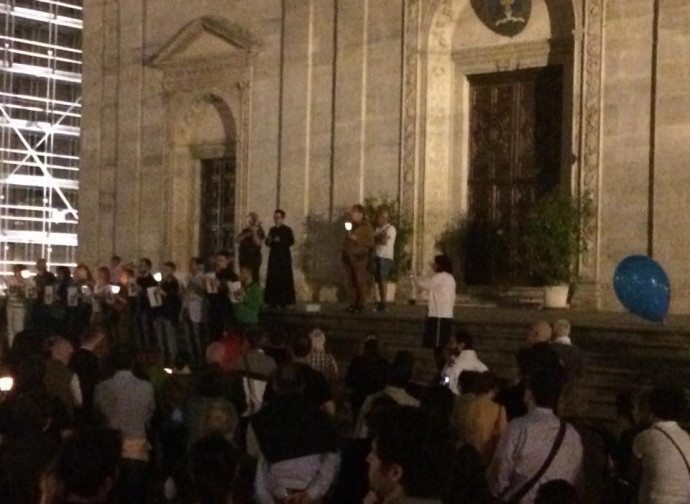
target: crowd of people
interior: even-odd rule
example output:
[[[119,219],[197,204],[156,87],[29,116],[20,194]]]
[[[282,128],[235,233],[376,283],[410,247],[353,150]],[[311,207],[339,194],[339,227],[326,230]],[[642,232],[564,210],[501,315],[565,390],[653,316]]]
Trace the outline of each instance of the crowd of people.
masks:
[[[367,335],[349,366],[340,372],[321,328],[292,334],[273,327],[244,329],[207,345],[202,363],[191,363],[188,352],[180,351],[172,364],[165,364],[157,350],[112,340],[103,327],[91,325],[76,348],[69,338],[51,335],[39,344],[24,338],[32,328],[18,334],[0,373],[0,493],[3,503],[138,504],[144,503],[245,504],[311,503],[422,504],[500,503],[573,504],[678,504],[690,502],[690,436],[679,426],[688,408],[683,390],[666,384],[641,397],[622,393],[617,399],[619,418],[610,430],[587,421],[577,407],[579,385],[586,376],[584,358],[570,338],[567,320],[551,325],[542,321],[530,325],[525,347],[517,353],[515,381],[501,380],[481,361],[468,331],[456,331],[448,338],[439,377],[429,384],[414,383],[415,356],[402,350],[389,361],[376,335]]]
[[[160,271],[155,271],[151,260],[147,258],[125,264],[118,255],[112,257],[109,266],[99,266],[94,273],[86,263],[78,264],[73,273],[68,267],[58,266],[54,272],[48,271],[45,259],[37,259],[34,272],[20,264],[14,265],[11,277],[4,287],[7,300],[7,348],[12,348],[17,334],[26,331],[43,339],[49,335],[68,339],[77,347],[90,326],[97,325],[103,328],[111,342],[129,342],[141,348],[157,348],[168,363],[173,363],[179,351],[189,352],[196,363],[200,363],[206,344],[217,340],[230,329],[228,322],[241,329],[257,326],[261,306],[284,308],[296,302],[290,249],[294,242],[292,230],[284,224],[285,213],[278,209],[274,216],[275,225],[265,234],[256,215],[252,213],[247,218],[247,227],[236,237],[239,253],[239,275],[233,268],[233,253],[224,249],[208,260],[194,257],[189,260],[185,271],[180,271],[175,263],[168,261],[161,265]],[[260,285],[259,273],[264,245],[270,249],[265,292]]]
[[[343,367],[328,350],[327,334],[317,327],[304,332],[260,323],[263,303],[281,308],[295,302],[289,253],[293,234],[283,223],[284,213],[276,210],[276,226],[266,235],[253,214],[237,239],[240,244],[239,275],[234,273],[231,253],[220,251],[207,272],[199,259],[190,260],[187,276],[181,277],[170,261],[155,275],[150,261],[142,258],[134,268],[114,256],[109,268],[99,268],[94,279],[86,265],[50,272],[40,259],[32,275],[18,265],[7,291],[7,349],[0,365],[0,502],[10,504],[468,504],[687,504],[690,500],[690,437],[681,427],[688,411],[684,390],[667,382],[645,393],[622,392],[616,399],[617,417],[611,426],[587,420],[582,392],[588,378],[585,358],[572,339],[569,321],[536,321],[528,327],[523,348],[515,355],[515,375],[510,379],[493,374],[478,352],[473,335],[453,323],[455,283],[449,258],[436,256],[433,276],[414,281],[429,292],[428,316],[421,346],[433,350],[437,373],[431,383],[415,381],[416,355],[405,350],[392,354],[373,333],[360,341],[355,357]],[[379,209],[379,230],[364,230],[363,208],[355,207],[343,257],[355,288],[354,312],[360,311],[366,298],[356,287],[365,280],[364,248],[389,245],[394,239],[385,209]],[[265,294],[257,279],[263,244],[271,245]],[[386,279],[391,258],[377,256],[374,262],[377,278]],[[385,300],[375,308],[386,311]]]

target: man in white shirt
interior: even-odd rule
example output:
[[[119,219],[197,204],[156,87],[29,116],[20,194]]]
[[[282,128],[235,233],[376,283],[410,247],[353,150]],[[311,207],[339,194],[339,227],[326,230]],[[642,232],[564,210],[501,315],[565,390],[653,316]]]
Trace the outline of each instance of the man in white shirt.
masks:
[[[155,409],[154,389],[151,383],[137,378],[132,371],[135,355],[134,349],[125,345],[114,348],[111,358],[115,373],[112,377],[96,386],[94,397],[94,406],[101,412],[108,427],[120,431],[123,437],[122,458],[118,480],[118,502],[125,504],[138,504],[145,501],[149,483],[149,454],[150,446],[147,440],[147,431]]]
[[[683,390],[672,386],[654,388],[649,397],[649,407],[652,414],[652,426],[637,436],[633,445],[633,453],[641,466],[641,480],[638,499],[638,504],[687,504],[690,500],[690,436],[676,422],[682,419],[687,409],[687,401]]]
[[[299,368],[293,364],[278,368],[270,379],[274,396],[266,402],[259,412],[251,417],[247,432],[248,453],[258,460],[255,484],[256,501],[260,504],[302,504],[320,502],[333,482],[340,466],[337,431],[329,415],[315,407],[304,394],[305,385]]]
[[[446,350],[449,355],[449,359],[441,374],[444,382],[455,395],[461,395],[459,380],[460,375],[465,371],[472,371],[482,373],[488,371],[488,367],[482,362],[478,358],[473,346],[473,337],[462,329],[450,337]]]
[[[378,287],[380,299],[375,311],[386,312],[387,290],[387,283],[394,264],[394,249],[397,231],[395,227],[389,221],[390,217],[389,208],[384,205],[377,208],[377,228],[375,234],[375,270],[374,274]]]
[[[529,411],[527,415],[511,421],[502,435],[487,473],[490,491],[505,502],[511,502],[523,504],[533,504],[538,488],[543,484],[551,480],[562,479],[577,486],[581,476],[581,468],[583,460],[583,448],[580,436],[573,427],[564,423],[555,415],[554,410],[558,403],[563,383],[561,375],[551,370],[540,370],[530,376],[525,397]],[[553,451],[553,458],[548,462]]]

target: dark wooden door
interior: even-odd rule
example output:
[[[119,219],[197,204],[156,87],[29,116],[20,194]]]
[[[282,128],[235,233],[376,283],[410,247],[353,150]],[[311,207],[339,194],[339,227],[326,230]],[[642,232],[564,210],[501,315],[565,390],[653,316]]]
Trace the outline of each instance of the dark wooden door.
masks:
[[[227,249],[232,253],[234,248],[235,222],[235,177],[236,173],[234,159],[230,158],[207,159],[202,161],[200,242],[199,251],[201,257],[208,259],[222,249]]]
[[[521,236],[530,210],[536,198],[557,186],[560,178],[563,104],[563,84],[562,67],[550,66],[540,69],[479,75],[470,78],[471,88],[469,190],[469,220],[466,281],[470,284],[481,285],[501,283],[515,284],[525,282],[526,278],[522,259],[523,251]]]

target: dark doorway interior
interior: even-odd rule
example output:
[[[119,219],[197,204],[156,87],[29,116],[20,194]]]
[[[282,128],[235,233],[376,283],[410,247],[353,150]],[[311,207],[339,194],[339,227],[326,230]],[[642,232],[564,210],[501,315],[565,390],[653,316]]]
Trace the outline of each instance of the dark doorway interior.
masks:
[[[235,160],[231,158],[218,158],[202,160],[201,187],[201,212],[199,252],[201,257],[208,259],[222,249],[227,249],[232,253],[234,248],[235,222],[235,183],[236,177]]]
[[[563,72],[561,66],[550,66],[538,69],[470,76],[470,104],[469,223],[467,241],[465,281],[468,285],[524,284],[528,281],[522,260],[523,250],[521,236],[530,210],[536,198],[555,188],[560,181],[563,105]]]

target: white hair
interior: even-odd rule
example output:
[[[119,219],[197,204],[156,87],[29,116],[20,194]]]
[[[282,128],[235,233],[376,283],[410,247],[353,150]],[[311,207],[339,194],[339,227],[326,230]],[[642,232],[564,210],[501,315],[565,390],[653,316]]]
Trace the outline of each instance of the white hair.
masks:
[[[565,319],[558,319],[553,325],[553,331],[555,339],[565,337],[569,337],[571,332],[571,325],[569,321]]]

